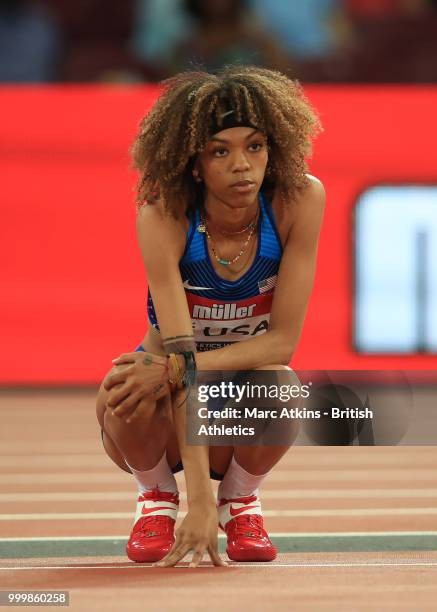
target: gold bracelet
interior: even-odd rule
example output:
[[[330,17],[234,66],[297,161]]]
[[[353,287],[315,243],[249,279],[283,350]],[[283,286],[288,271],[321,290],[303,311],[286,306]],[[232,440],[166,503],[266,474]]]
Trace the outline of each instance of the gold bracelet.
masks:
[[[174,354],[174,362],[177,372],[177,381],[178,389],[182,389],[183,387],[183,375],[176,354]]]
[[[165,368],[167,376],[167,380],[170,385],[171,392],[172,390],[173,392],[176,388],[176,381],[171,379],[170,376],[170,369],[169,367],[170,357],[167,357],[167,364]]]
[[[170,353],[169,355],[170,361],[172,364],[174,372],[176,376],[176,381],[173,383],[176,384],[178,389],[182,389],[183,387],[182,378],[183,378],[182,374],[177,357],[175,353]]]
[[[167,368],[168,381],[172,387],[176,387],[177,385],[177,381],[171,379],[170,376],[169,362],[171,361],[170,358],[171,357],[168,357]]]

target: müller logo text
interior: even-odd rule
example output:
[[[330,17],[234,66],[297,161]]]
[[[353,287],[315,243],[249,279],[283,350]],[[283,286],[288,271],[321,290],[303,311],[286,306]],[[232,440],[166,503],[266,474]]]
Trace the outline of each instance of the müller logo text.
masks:
[[[225,320],[244,318],[252,316],[254,310],[257,304],[252,304],[248,306],[237,307],[237,303],[227,303],[225,304],[214,304],[210,307],[199,305],[194,305],[192,314],[193,318],[202,319]]]

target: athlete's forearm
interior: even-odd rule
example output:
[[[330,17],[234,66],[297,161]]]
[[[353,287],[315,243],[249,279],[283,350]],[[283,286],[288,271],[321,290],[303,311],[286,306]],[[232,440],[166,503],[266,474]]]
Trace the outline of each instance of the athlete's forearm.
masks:
[[[253,369],[261,367],[265,365],[278,364],[288,365],[292,356],[293,349],[284,342],[283,334],[272,330],[261,335],[244,341],[234,343],[219,349],[197,353],[197,364],[198,370],[234,370]]]
[[[187,499],[188,505],[202,503],[215,503],[210,480],[209,467],[209,448],[206,446],[192,446],[187,444],[187,428],[186,424],[187,418],[187,408],[185,399],[187,392],[183,389],[173,394],[173,411],[175,428],[182,461],[184,468],[187,492]]]
[[[181,335],[172,337],[166,337],[163,341],[164,350],[170,357],[170,361],[174,367],[169,367],[169,373],[180,386],[182,374],[186,386],[173,392],[172,402],[175,428],[181,457],[184,467],[188,505],[197,504],[215,504],[210,480],[209,467],[209,450],[207,446],[192,446],[187,444],[187,411],[194,415],[196,421],[197,405],[191,405],[190,402],[197,403],[195,388],[195,378],[196,350],[193,335]],[[175,364],[175,355],[180,365]]]

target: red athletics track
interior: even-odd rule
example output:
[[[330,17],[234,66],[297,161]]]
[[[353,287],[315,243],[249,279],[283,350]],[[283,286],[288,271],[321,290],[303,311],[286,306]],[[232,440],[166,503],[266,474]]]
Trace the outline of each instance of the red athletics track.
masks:
[[[0,590],[69,590],[71,610],[91,611],[102,606],[107,610],[241,610],[242,606],[254,610],[421,610],[435,610],[437,587],[437,453],[436,447],[355,447],[293,448],[281,462],[262,489],[267,528],[283,551],[272,564],[235,564],[219,570],[205,565],[196,570],[180,567],[166,570],[130,563],[119,548],[131,529],[135,505],[135,488],[132,477],[118,469],[104,454],[94,410],[95,390],[59,391],[4,391],[0,392],[1,431],[0,516]],[[118,545],[115,555],[111,550],[113,543]],[[78,537],[90,538],[78,544]]]

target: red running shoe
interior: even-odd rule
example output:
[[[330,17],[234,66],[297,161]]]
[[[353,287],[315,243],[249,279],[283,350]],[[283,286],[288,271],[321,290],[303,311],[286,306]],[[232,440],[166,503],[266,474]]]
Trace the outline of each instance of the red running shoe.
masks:
[[[179,502],[178,493],[163,492],[156,488],[145,492],[139,496],[135,518],[134,526],[126,546],[126,552],[129,559],[136,562],[155,562],[161,560],[170,550],[174,542],[174,527],[177,515]]]
[[[264,528],[260,499],[255,495],[245,497],[219,500],[218,509],[220,526],[227,534],[227,546],[226,551],[230,559],[236,561],[273,561],[276,557],[277,551]]]

